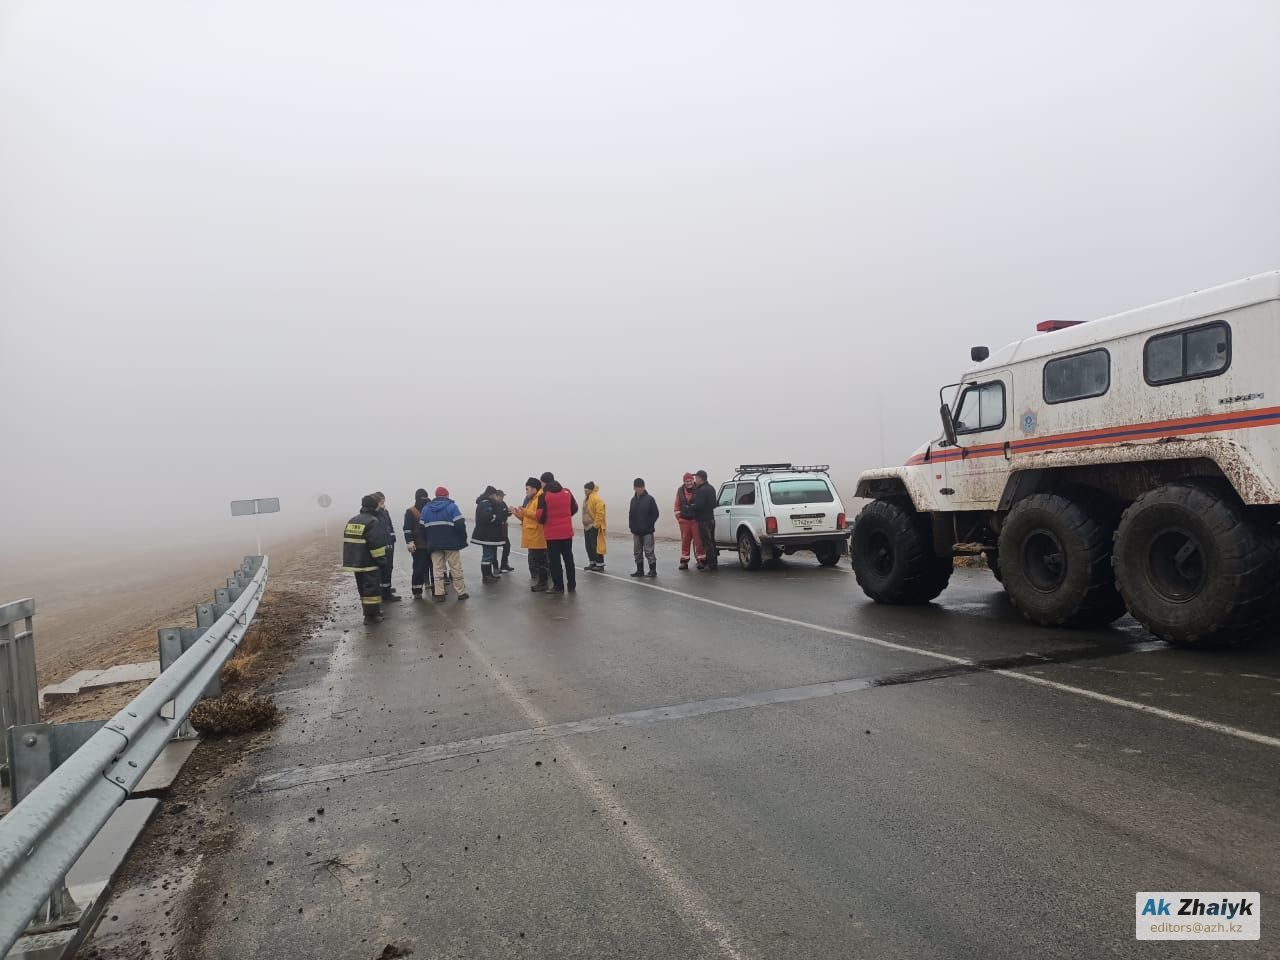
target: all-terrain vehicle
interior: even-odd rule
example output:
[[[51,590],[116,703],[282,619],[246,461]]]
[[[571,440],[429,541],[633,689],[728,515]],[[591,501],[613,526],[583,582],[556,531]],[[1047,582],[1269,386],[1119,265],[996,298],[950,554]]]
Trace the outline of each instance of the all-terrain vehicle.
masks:
[[[1238,642],[1273,632],[1280,586],[1280,550],[1276,524],[1280,501],[1280,275],[1277,271],[1086,323],[1048,321],[1037,326],[1039,334],[990,353],[984,346],[971,349],[972,367],[941,407],[942,437],[920,448],[903,466],[866,471],[859,479],[857,496],[872,499],[854,523],[851,553],[857,580],[868,597],[884,603],[928,603],[945,589],[958,554],[984,554],[1016,607],[1035,623],[1054,626],[1106,624],[1128,611],[1155,635],[1177,644]]]

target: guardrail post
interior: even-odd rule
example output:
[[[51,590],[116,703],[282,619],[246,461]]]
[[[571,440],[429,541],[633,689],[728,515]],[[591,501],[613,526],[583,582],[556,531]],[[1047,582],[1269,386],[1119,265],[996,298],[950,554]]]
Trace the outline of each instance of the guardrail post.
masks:
[[[157,630],[158,640],[160,669],[162,673],[166,670],[188,649],[199,639],[205,628],[174,627]],[[174,740],[189,740],[198,739],[198,735],[188,718],[182,721],[172,738]],[[221,692],[221,679],[220,674],[210,681],[203,694],[204,698],[219,697]]]
[[[38,722],[10,727],[4,737],[11,765],[10,795],[13,806],[18,804],[104,725],[104,720],[59,724]],[[28,926],[28,932],[35,934],[77,925],[84,910],[70,896],[64,874]]]
[[[0,745],[8,743],[2,732],[13,726],[39,722],[39,696],[37,684],[33,633],[34,599],[28,598],[0,606]],[[3,746],[0,755],[0,782],[9,782],[11,767],[7,746]]]

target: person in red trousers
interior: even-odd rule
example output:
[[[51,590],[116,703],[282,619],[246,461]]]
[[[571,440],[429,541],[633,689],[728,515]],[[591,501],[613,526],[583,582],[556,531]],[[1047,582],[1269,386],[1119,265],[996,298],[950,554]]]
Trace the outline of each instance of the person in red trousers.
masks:
[[[693,473],[686,472],[683,476],[683,482],[676,492],[674,511],[679,524],[681,536],[681,552],[679,570],[688,570],[691,546],[692,544],[698,570],[705,569],[706,556],[695,508],[695,477]]]

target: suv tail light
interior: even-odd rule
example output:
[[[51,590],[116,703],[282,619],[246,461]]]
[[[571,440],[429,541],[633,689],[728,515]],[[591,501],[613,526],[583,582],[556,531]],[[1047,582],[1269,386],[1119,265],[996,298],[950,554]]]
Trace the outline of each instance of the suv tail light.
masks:
[[[837,530],[842,530],[846,529],[846,513],[838,513],[836,525]]]
[[[772,535],[776,535],[778,531],[778,523],[776,517],[767,517],[765,523],[765,529],[767,534]]]

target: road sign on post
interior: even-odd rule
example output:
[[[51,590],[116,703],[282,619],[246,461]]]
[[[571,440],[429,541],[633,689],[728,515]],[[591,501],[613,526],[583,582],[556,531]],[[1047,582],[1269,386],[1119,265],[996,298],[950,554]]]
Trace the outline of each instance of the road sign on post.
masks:
[[[280,503],[279,498],[260,498],[249,500],[231,500],[231,512],[232,516],[254,515],[255,519],[255,534],[257,546],[257,555],[262,556],[260,533],[260,524],[256,516],[266,513],[280,512]]]
[[[322,493],[317,496],[317,503],[320,508],[327,510],[332,504],[332,499],[330,495]],[[329,532],[327,514],[324,514],[323,526],[324,530],[324,535],[327,539]]]

